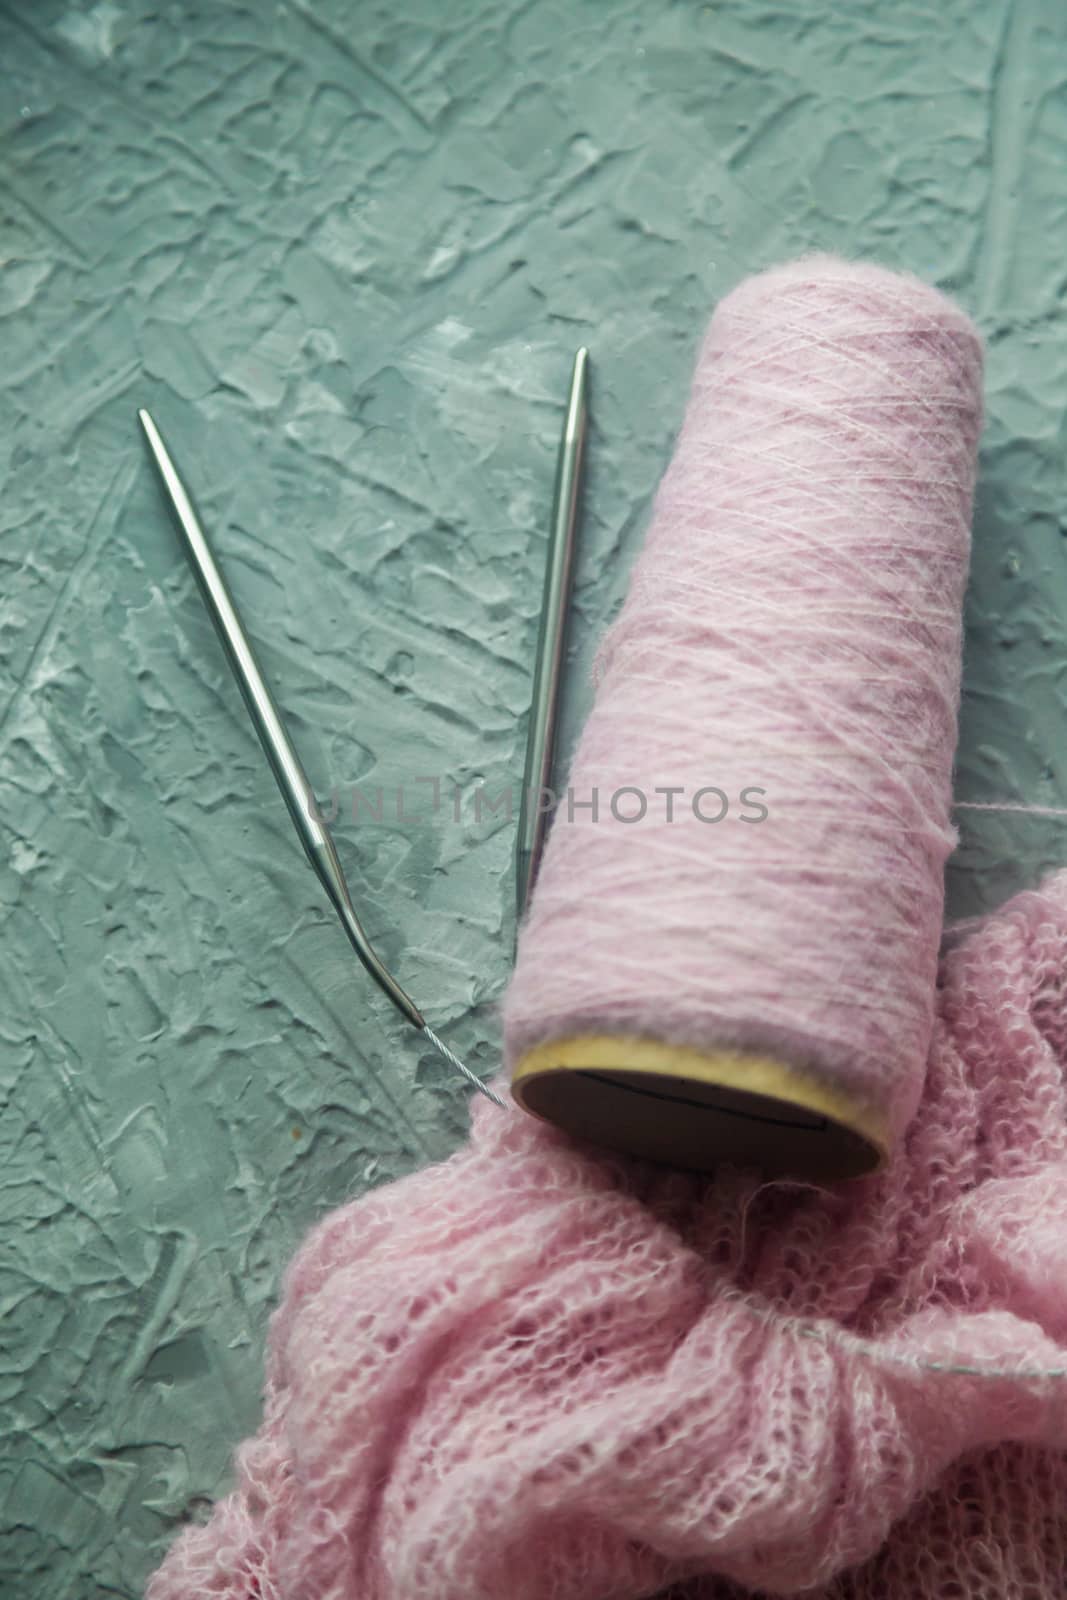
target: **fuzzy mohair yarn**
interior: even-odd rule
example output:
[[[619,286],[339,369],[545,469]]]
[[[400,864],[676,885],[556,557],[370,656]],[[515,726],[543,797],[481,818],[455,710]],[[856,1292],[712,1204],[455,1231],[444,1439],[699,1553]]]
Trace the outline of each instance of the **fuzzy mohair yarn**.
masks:
[[[558,806],[504,1006],[506,1062],[513,1068],[533,1049],[577,1037],[621,1036],[713,1051],[724,1047],[776,1058],[841,1094],[892,1143],[914,1111],[921,1091],[943,910],[943,864],[956,839],[950,812],[965,588],[982,398],[982,343],[967,316],[931,286],[879,266],[816,256],[745,280],[716,309],[699,356],[683,427],[620,613],[598,651],[596,696],[566,780],[577,804]],[[739,802],[751,789],[768,810],[755,824]]]
[[[631,1600],[669,1590],[674,1600],[734,1600],[743,1585],[775,1595],[805,1591],[830,1600],[1063,1600],[1067,1556],[1067,873],[1012,901],[943,956],[921,1105],[886,1172],[827,1191],[726,1168],[711,1178],[677,1173],[574,1144],[554,1128],[475,1099],[470,1145],[448,1161],[345,1206],[316,1227],[292,1264],[270,1329],[264,1425],[237,1455],[237,1486],[204,1526],[185,1530],[148,1587],[149,1600]]]

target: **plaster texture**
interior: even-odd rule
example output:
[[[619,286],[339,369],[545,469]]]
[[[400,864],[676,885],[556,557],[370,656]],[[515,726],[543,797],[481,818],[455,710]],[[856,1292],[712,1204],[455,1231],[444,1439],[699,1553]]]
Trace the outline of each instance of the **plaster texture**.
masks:
[[[618,602],[679,422],[698,337],[716,299],[748,272],[815,247],[874,257],[938,282],[975,313],[989,341],[988,412],[968,623],[959,797],[1067,807],[1067,321],[1067,12],[1058,0],[646,3],[635,0],[248,0],[8,0],[0,6],[0,904],[4,923],[0,980],[0,1417],[0,1593],[65,1600],[137,1595],[167,1538],[226,1485],[231,1448],[257,1422],[263,1332],[282,1268],[304,1228],[338,1201],[448,1153],[463,1138],[467,1089],[410,1036],[354,964],[293,839],[144,459],[133,413],[148,404],[190,478],[318,791],[339,793],[338,842],[372,936],[430,1019],[478,1071],[494,1070],[512,934],[512,829],[503,811],[475,813],[474,789],[518,784],[560,407],[575,345],[593,351],[593,423],[564,742],[588,708],[591,650]],[[1058,819],[965,812],[949,885],[954,915],[978,912],[1067,858],[1067,830]],[[351,821],[351,789],[381,787],[384,816]]]

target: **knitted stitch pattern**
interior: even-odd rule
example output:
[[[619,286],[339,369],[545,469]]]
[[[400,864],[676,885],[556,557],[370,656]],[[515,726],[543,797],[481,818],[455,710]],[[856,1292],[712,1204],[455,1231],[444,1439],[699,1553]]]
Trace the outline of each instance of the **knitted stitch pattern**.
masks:
[[[270,1332],[264,1425],[237,1455],[237,1487],[205,1525],[184,1531],[148,1587],[149,1600],[630,1600],[668,1591],[673,1600],[729,1600],[743,1586],[778,1595],[810,1588],[829,1600],[1062,1600],[1067,1584],[1067,872],[978,925],[943,955],[925,1093],[903,1144],[885,1174],[828,1191],[725,1168],[712,1178],[679,1174],[572,1144],[558,1131],[476,1100],[470,1145],[451,1159],[338,1210],[313,1231],[291,1266]]]

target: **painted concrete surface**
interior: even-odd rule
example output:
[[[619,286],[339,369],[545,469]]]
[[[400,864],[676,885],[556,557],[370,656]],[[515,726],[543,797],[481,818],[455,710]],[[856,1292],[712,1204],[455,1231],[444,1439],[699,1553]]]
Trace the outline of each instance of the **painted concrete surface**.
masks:
[[[65,1600],[137,1595],[164,1541],[226,1484],[230,1449],[257,1421],[262,1338],[281,1268],[306,1225],[342,1199],[449,1152],[464,1136],[466,1089],[411,1039],[356,968],[294,843],[140,450],[134,407],[150,405],[189,474],[319,792],[339,795],[338,842],[380,949],[449,1041],[484,1073],[493,1069],[512,932],[511,828],[503,811],[476,813],[475,790],[517,784],[560,403],[575,345],[593,349],[595,430],[574,624],[567,729],[587,707],[590,651],[619,598],[679,421],[698,334],[715,300],[747,272],[818,246],[909,267],[958,295],[989,336],[989,408],[969,616],[960,797],[1067,807],[1067,488],[1064,465],[1067,14],[1058,0],[648,3],[637,0],[270,0],[6,0],[0,7],[0,457],[0,818],[2,1158],[0,1592]],[[1067,857],[1067,831],[1056,819],[965,813],[950,889],[955,913],[978,911]],[[384,810],[351,820],[354,786]]]

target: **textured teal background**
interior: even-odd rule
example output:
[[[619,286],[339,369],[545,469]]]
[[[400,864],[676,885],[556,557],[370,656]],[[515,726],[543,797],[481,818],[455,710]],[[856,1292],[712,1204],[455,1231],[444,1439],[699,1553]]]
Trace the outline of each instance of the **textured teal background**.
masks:
[[[473,816],[473,786],[518,781],[559,410],[574,345],[592,346],[595,416],[567,718],[581,718],[592,643],[617,602],[684,404],[696,340],[715,300],[748,271],[818,246],[913,269],[959,295],[989,337],[988,419],[970,603],[959,795],[1067,806],[1067,582],[1064,408],[1067,397],[1067,13],[1060,0],[670,4],[527,0],[280,1],[11,1],[0,6],[0,457],[0,895],[4,925],[0,997],[0,1318],[0,1592],[58,1600],[137,1595],[163,1541],[225,1485],[230,1448],[256,1423],[264,1326],[283,1265],[305,1226],[339,1200],[448,1152],[464,1134],[466,1090],[412,1040],[359,973],[294,843],[140,450],[133,410],[149,404],[191,477],[319,792],[435,776],[462,789],[461,815],[338,824],[340,847],[381,950],[448,1038],[481,1071],[493,1070],[511,945],[511,830],[503,816]],[[949,888],[956,914],[992,904],[1067,855],[1067,833],[1057,821],[967,814]]]

